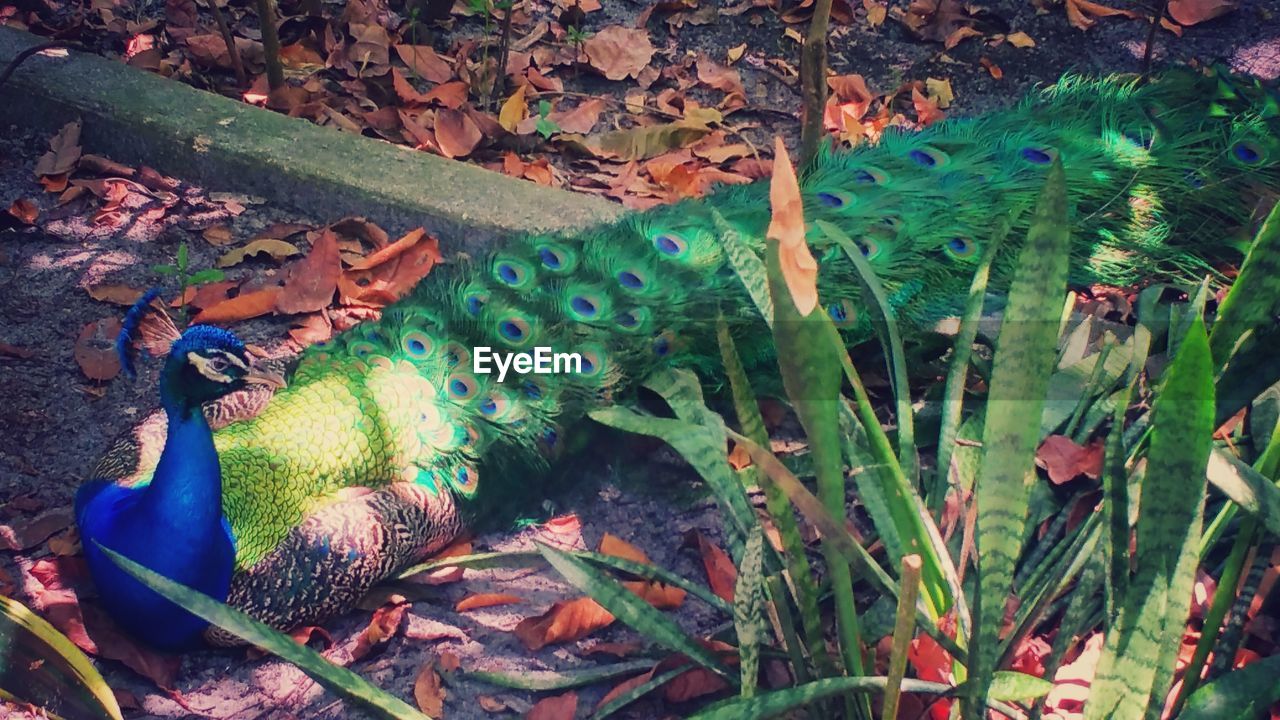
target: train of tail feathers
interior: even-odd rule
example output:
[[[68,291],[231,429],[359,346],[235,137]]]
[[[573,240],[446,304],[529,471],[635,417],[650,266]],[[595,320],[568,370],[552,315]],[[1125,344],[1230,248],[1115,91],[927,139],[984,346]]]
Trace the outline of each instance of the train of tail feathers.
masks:
[[[201,406],[252,383],[281,384],[255,368],[241,341],[225,330],[193,325],[172,345],[160,377],[161,411],[117,442],[76,495],[76,513],[91,571],[107,609],[130,633],[167,649],[236,641],[160,598],[117,568],[98,546],[109,547],[280,629],[315,623],[351,608],[376,583],[447,544],[467,528],[480,499],[509,492],[546,468],[575,422],[659,366],[693,364],[715,355],[714,320],[720,307],[739,338],[770,337],[735,272],[729,270],[713,210],[758,252],[769,220],[768,183],[754,183],[624,217],[616,222],[568,234],[516,236],[488,255],[442,266],[380,316],[306,350],[284,386],[249,418],[223,413],[212,431]],[[1240,257],[1226,229],[1247,226],[1259,200],[1280,191],[1280,100],[1270,87],[1222,73],[1177,70],[1144,82],[1130,76],[1064,78],[1012,108],[977,117],[942,121],[918,133],[888,132],[876,146],[825,152],[800,174],[805,220],[832,222],[856,242],[884,285],[903,329],[916,333],[962,310],[974,267],[997,218],[1014,217],[1011,238],[1021,237],[1048,168],[1059,158],[1065,169],[1072,219],[1072,282],[1123,286],[1155,278],[1204,276],[1213,262]],[[822,306],[851,344],[871,333],[851,261],[820,232],[810,232]],[[480,345],[511,353],[544,346],[581,357],[579,371],[556,375],[509,372],[505,378],[472,372],[472,350]],[[1017,250],[1010,241],[993,262],[991,287],[998,291],[1008,284]],[[138,322],[141,304],[126,319],[123,344]]]

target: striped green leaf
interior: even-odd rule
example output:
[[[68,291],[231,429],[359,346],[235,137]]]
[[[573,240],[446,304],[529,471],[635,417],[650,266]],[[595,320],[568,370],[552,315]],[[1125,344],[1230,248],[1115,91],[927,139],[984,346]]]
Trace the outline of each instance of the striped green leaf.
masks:
[[[1191,695],[1183,711],[1177,716],[1177,720],[1250,720],[1265,716],[1269,707],[1280,700],[1280,656],[1270,656],[1228,673],[1204,685]]]
[[[1030,488],[1035,477],[1034,458],[1048,384],[1056,359],[1056,345],[1068,275],[1069,240],[1065,176],[1060,163],[1056,160],[1037,204],[1010,291],[994,358],[983,436],[983,460],[975,491],[977,508],[976,549],[979,582],[976,596],[971,670],[973,683],[966,713],[971,719],[981,716],[979,702],[992,681],[999,649],[998,636],[1025,530]]]
[[[651,670],[657,662],[652,659],[625,662],[576,670],[550,671],[533,671],[525,670],[509,673],[489,671],[465,671],[467,677],[502,687],[540,692],[576,688],[591,685],[625,675]]]
[[[688,720],[755,720],[777,716],[809,705],[825,698],[852,692],[861,693],[882,692],[888,680],[883,676],[863,676],[822,679],[792,688],[757,695],[748,699],[737,698],[719,702],[692,716]],[[937,683],[909,679],[902,682],[902,691],[908,693],[920,693],[927,696],[948,695],[954,692],[955,688]],[[1026,716],[1016,709],[1002,702],[990,700],[988,706],[1009,718],[1021,720]]]
[[[1152,433],[1139,501],[1140,512],[1137,525],[1137,569],[1106,641],[1086,710],[1086,720],[1158,718],[1171,682],[1177,653],[1188,616],[1200,540],[1207,467],[1212,439],[1214,406],[1213,363],[1203,322],[1196,318],[1182,341],[1155,399],[1152,412]]]
[[[1246,333],[1265,324],[1272,325],[1274,315],[1280,308],[1280,203],[1271,211],[1252,244],[1233,286],[1222,302],[1210,336],[1210,345],[1213,357],[1219,367],[1226,363],[1229,355]]]
[[[106,718],[120,720],[121,711],[110,688],[85,655],[65,636],[22,604],[0,594],[0,699],[28,703],[71,720]]]
[[[200,618],[292,663],[317,682],[341,696],[360,703],[379,717],[398,720],[430,720],[425,715],[394,696],[378,688],[356,673],[332,663],[317,652],[239,611],[165,577],[99,544],[103,553],[124,570],[157,593]]]
[[[757,531],[748,538],[745,553],[738,569],[734,597],[734,623],[738,638],[740,665],[741,697],[748,698],[755,694],[760,666],[760,647],[767,638],[764,620],[763,549],[763,534]]]

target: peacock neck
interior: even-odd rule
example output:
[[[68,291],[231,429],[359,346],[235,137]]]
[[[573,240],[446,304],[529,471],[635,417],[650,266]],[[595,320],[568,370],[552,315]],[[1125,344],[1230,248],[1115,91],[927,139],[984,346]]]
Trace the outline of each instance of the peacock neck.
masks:
[[[206,533],[221,522],[222,508],[220,467],[210,428],[198,403],[181,393],[171,373],[166,371],[161,381],[161,400],[169,422],[164,446],[151,482],[142,502],[156,522],[178,532]]]

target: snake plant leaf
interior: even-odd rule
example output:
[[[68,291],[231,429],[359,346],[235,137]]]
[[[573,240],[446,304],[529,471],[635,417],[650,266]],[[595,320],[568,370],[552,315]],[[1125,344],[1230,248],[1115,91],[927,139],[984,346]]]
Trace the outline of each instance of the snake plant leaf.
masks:
[[[1210,347],[1217,366],[1221,367],[1246,333],[1265,324],[1271,324],[1275,313],[1280,309],[1280,205],[1276,205],[1272,210],[1255,237],[1233,286],[1221,303],[1217,319],[1210,335]]]
[[[1201,532],[1207,468],[1212,443],[1214,405],[1213,362],[1203,321],[1196,317],[1187,332],[1155,398],[1152,411],[1152,435],[1138,505],[1136,573],[1130,580],[1126,595],[1109,630],[1085,712],[1086,720],[1129,720],[1158,718],[1169,688],[1190,605]]]
[[[66,637],[20,602],[0,595],[0,699],[29,703],[70,720],[121,719],[121,711],[111,689],[84,654]]]
[[[986,697],[985,689],[992,681],[999,649],[998,635],[1024,536],[1031,486],[1035,478],[1034,461],[1047,389],[1057,354],[1056,347],[1068,277],[1069,238],[1065,174],[1059,160],[1055,160],[1034,211],[1028,236],[1019,256],[1019,269],[1011,284],[993,363],[982,444],[984,448],[981,471],[975,491],[977,507],[976,554],[979,560],[979,578],[971,653],[973,657],[971,700]],[[967,704],[967,718],[978,718],[982,710],[976,701]]]
[[[534,691],[548,691],[577,688],[594,684],[617,677],[651,670],[658,661],[650,659],[624,662],[578,670],[550,671],[523,671],[516,673],[510,673],[487,671],[468,671],[464,674],[469,678],[480,680],[501,687]],[[686,671],[687,667],[680,670]]]
[[[1197,689],[1189,698],[1182,712],[1177,716],[1177,720],[1250,720],[1265,715],[1268,708],[1280,700],[1280,682],[1276,681],[1280,673],[1280,656],[1272,656],[1257,661],[1221,676]]]
[[[317,682],[339,695],[358,702],[378,716],[390,720],[431,720],[427,716],[390,694],[378,688],[356,673],[332,663],[320,654],[241,612],[172,580],[112,550],[99,545],[106,556],[135,578],[162,596],[204,620],[235,634],[246,641],[291,662]]]

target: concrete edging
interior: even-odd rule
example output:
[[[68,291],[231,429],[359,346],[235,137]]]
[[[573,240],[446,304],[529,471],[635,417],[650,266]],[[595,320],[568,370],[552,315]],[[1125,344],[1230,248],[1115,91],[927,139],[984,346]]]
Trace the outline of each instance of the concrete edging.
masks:
[[[323,222],[344,215],[364,215],[396,233],[421,224],[453,248],[478,248],[505,234],[579,228],[617,218],[624,210],[603,200],[510,178],[482,168],[325,127],[239,102],[94,55],[71,50],[66,57],[35,56],[26,60],[0,90],[0,127],[15,125],[51,132],[77,118],[83,119],[82,145],[89,151],[129,164],[145,164],[213,190],[235,191],[264,197],[274,204],[308,214]],[[0,68],[24,49],[46,41],[28,33],[0,26]]]

